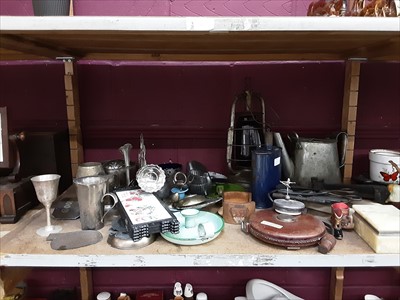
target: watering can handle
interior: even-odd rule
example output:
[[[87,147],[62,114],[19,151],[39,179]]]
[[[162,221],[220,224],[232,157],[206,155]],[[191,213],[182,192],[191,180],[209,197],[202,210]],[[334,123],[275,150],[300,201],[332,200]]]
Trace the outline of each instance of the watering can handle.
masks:
[[[300,146],[298,142],[299,140],[299,136],[296,132],[292,132],[287,135],[287,137],[290,143],[292,143],[297,146]]]
[[[346,154],[348,143],[348,134],[345,132],[339,132],[336,137],[337,146],[341,140],[342,139],[342,146],[339,152],[341,155],[341,157],[339,159],[339,168],[342,168],[345,164]]]

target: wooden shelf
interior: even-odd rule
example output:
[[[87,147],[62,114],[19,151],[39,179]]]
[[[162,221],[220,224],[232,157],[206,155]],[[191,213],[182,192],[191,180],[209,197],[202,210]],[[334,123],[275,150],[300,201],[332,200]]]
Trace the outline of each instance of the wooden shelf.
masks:
[[[18,17],[0,16],[1,29],[0,36],[0,60],[22,59],[26,60],[37,59],[44,60],[66,57],[93,60],[176,60],[181,61],[200,60],[204,61],[283,60],[400,60],[400,18],[367,18],[349,17],[337,18],[315,17]],[[296,252],[288,252],[256,242],[250,237],[240,234],[238,227],[227,225],[220,239],[213,244],[187,248],[182,257],[176,247],[159,238],[155,251],[147,250],[129,251],[135,254],[140,253],[151,260],[153,265],[162,266],[165,256],[177,257],[182,265],[229,265],[229,254],[242,259],[243,265],[259,265],[253,258],[266,255],[273,258],[273,266],[377,266],[400,265],[398,257],[391,255],[377,255],[354,233],[350,233],[352,243],[359,245],[355,251],[347,242],[340,243],[331,255],[318,255],[315,249],[307,249]],[[67,263],[81,266],[88,255],[95,266],[114,265],[104,257],[119,257],[122,266],[130,256],[121,255],[119,251],[106,246],[104,240],[101,248],[85,248],[83,255],[75,251],[59,253],[49,250],[48,243],[32,234],[27,234],[38,243],[35,247],[29,238],[26,247],[20,246],[21,236],[15,239],[2,238],[1,263],[9,266],[42,265],[41,261],[62,266],[64,256],[74,258]],[[344,107],[343,129],[347,130],[356,121],[349,117],[348,109],[357,105],[349,100]],[[359,66],[355,63],[346,82],[351,83],[351,78],[356,78],[358,84]],[[243,246],[250,241],[251,247],[238,251],[234,245],[239,236]],[[73,66],[67,62],[65,73],[67,79],[72,82]],[[69,127],[79,130],[79,117],[71,119],[74,123]],[[59,258],[54,263],[42,258],[54,255]],[[44,220],[43,214],[31,221],[31,225]],[[24,236],[31,230],[29,225],[23,231],[20,223],[20,229]],[[79,230],[78,221],[73,226],[68,230]],[[69,95],[67,105],[76,106]],[[346,91],[357,91],[355,87],[346,87]],[[72,83],[67,91],[76,92]],[[25,254],[17,252],[23,247]],[[206,257],[211,257],[212,262],[207,261]],[[316,255],[322,259],[315,259]]]
[[[173,244],[158,236],[155,242],[145,247],[139,249],[123,250],[112,248],[107,242],[108,230],[111,224],[111,217],[108,218],[104,228],[100,230],[103,236],[103,240],[97,244],[77,249],[57,251],[51,249],[50,244],[45,238],[36,235],[35,231],[46,223],[45,214],[43,210],[31,210],[19,223],[12,225],[1,225],[2,231],[10,231],[0,240],[2,244],[0,258],[3,266],[14,267],[155,267],[279,267],[379,267],[400,266],[400,258],[398,254],[376,254],[354,231],[344,232],[344,240],[338,241],[333,251],[326,255],[318,253],[317,246],[296,250],[287,250],[283,248],[266,244],[242,232],[239,225],[226,224],[221,234],[214,240],[206,244],[194,246],[182,246]],[[52,223],[61,225],[64,232],[80,231],[80,220],[57,221],[53,219]]]
[[[340,60],[347,61],[345,79],[342,124],[342,129],[349,133],[351,141],[344,179],[351,179],[360,68],[360,60],[400,61],[400,18],[324,17],[79,17],[28,17],[0,16],[0,60],[39,60],[60,59],[64,61],[65,72],[64,76],[73,169],[82,161],[83,153],[81,141],[78,92],[73,61],[86,60],[186,61],[319,61]],[[104,238],[100,243],[80,249],[61,251],[52,250],[48,242],[35,234],[36,229],[46,223],[43,210],[32,210],[14,226],[1,224],[0,231],[10,231],[0,241],[0,259],[3,269],[3,276],[16,280],[18,276],[11,276],[5,271],[20,267],[80,267],[82,299],[93,299],[90,267],[163,267],[172,266],[209,267],[245,266],[252,267],[332,267],[331,299],[341,299],[343,291],[343,267],[373,267],[400,266],[399,254],[377,254],[354,232],[346,232],[344,240],[338,242],[333,251],[326,255],[320,254],[315,246],[293,252],[265,244],[241,232],[239,226],[227,224],[219,237],[210,243],[197,246],[178,246],[170,243],[160,237],[152,244],[144,248],[132,250],[117,250],[108,245],[106,241],[109,223],[101,230]],[[63,222],[64,232],[81,230],[79,220]],[[0,269],[0,295],[4,288]]]
[[[400,18],[322,17],[17,17],[1,16],[0,53],[1,60],[30,59],[54,59],[58,57],[73,57],[77,59],[100,60],[118,60],[221,61],[275,61],[298,60],[400,60]]]

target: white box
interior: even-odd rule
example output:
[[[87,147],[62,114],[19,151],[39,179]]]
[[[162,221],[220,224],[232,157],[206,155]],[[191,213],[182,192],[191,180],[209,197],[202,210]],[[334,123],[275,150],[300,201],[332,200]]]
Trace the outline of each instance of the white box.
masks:
[[[391,205],[373,204],[369,205],[354,205],[352,206],[355,211],[354,218],[355,227],[353,228],[376,253],[400,253],[400,210]]]

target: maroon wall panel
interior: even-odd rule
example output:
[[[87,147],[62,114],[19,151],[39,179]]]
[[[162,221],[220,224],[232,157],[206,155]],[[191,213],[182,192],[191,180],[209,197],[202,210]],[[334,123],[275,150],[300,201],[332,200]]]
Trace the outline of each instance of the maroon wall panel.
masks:
[[[140,133],[144,134],[149,163],[162,163],[170,160],[184,164],[191,159],[201,161],[211,170],[226,173],[226,144],[231,106],[235,96],[247,87],[263,96],[266,106],[266,119],[272,130],[286,132],[295,131],[305,137],[326,137],[340,130],[344,77],[344,64],[340,62],[315,63],[179,63],[83,62],[78,65],[79,77],[83,141],[85,150],[85,160],[101,160],[121,158],[118,147],[127,142],[133,144],[132,159],[136,160]],[[12,130],[50,130],[66,128],[66,113],[63,86],[63,64],[56,62],[25,64],[18,62],[0,62],[1,104],[9,107],[10,126]],[[400,143],[400,98],[398,86],[400,79],[400,63],[369,63],[362,64],[359,96],[354,167],[353,176],[368,173],[368,151],[373,148],[400,149]]]
[[[400,273],[398,268],[375,268],[371,269],[359,268],[345,268],[345,287],[343,297],[345,299],[364,299],[364,294],[371,294],[376,295],[385,300],[400,300]]]
[[[247,87],[263,96],[266,106],[266,120],[273,130],[294,131],[311,135],[327,136],[340,130],[341,108],[343,93],[343,63],[252,63],[151,63],[146,65],[139,63],[108,62],[103,64],[84,63],[79,66],[82,127],[87,160],[111,159],[116,157],[105,157],[103,149],[117,148],[125,142],[131,142],[138,150],[140,132],[144,134],[149,160],[154,163],[162,163],[170,159],[184,164],[193,159],[201,161],[215,171],[226,172],[226,144],[232,104],[235,97]],[[258,102],[254,102],[254,109],[259,110]],[[311,111],[311,107],[319,112]],[[114,150],[115,155],[121,156]]]
[[[100,291],[106,289],[116,282],[116,287],[109,291],[118,294],[118,292],[124,289],[133,295],[138,289],[159,289],[163,290],[166,297],[172,296],[173,284],[178,281],[183,284],[188,283],[192,284],[196,293],[203,291],[207,293],[212,299],[232,299],[236,296],[245,295],[245,286],[249,279],[258,278],[270,281],[285,288],[295,294],[308,299],[324,299],[329,293],[330,269],[274,268],[230,268],[176,268],[150,269],[144,268],[133,271],[132,269],[117,269],[115,275],[111,278],[107,276],[108,269],[95,269],[94,276],[96,283],[96,291]],[[315,288],[314,292],[310,293],[311,288]],[[157,275],[155,280],[154,274],[158,274]]]
[[[79,71],[80,77],[81,116],[83,121],[83,130],[89,133],[87,140],[89,148],[102,148],[105,135],[109,135],[110,140],[128,136],[139,129],[164,140],[163,144],[151,146],[153,148],[175,145],[175,141],[169,142],[170,138],[183,139],[195,136],[194,144],[196,148],[225,147],[227,131],[229,126],[231,106],[235,97],[246,88],[245,82],[250,82],[247,88],[263,96],[266,106],[266,121],[275,130],[296,130],[317,133],[340,130],[341,108],[343,93],[343,77],[344,67],[342,63],[307,63],[301,64],[261,63],[257,64],[231,63],[210,64],[206,63],[188,64],[151,64],[147,66],[131,63],[109,63],[102,65],[80,65]],[[97,142],[96,133],[102,133]],[[199,139],[207,144],[200,144]],[[259,107],[255,103],[255,111]],[[214,140],[210,146],[209,140]]]
[[[369,63],[362,65],[360,77],[360,86],[357,118],[355,152],[354,164],[358,172],[368,174],[369,170],[369,164],[368,153],[370,149],[387,149],[400,150],[400,63]]]
[[[25,62],[0,62],[0,106],[7,106],[8,110],[9,128],[10,132],[22,130],[50,130],[65,129],[67,125],[66,104],[64,86],[64,68],[61,62],[46,61],[29,63]]]
[[[94,294],[104,291],[109,291],[115,300],[121,291],[133,296],[140,290],[147,289],[163,290],[165,299],[171,299],[174,283],[178,281],[184,284],[189,283],[193,285],[195,293],[203,291],[209,295],[209,299],[232,299],[236,296],[245,295],[245,286],[250,279],[257,278],[269,281],[280,286],[298,296],[308,300],[316,300],[329,299],[330,277],[330,268],[267,268],[247,267],[209,268],[205,267],[183,268],[92,268]],[[345,268],[345,274],[343,300],[363,300],[365,294],[373,294],[388,300],[398,300],[400,296],[400,273],[394,268]],[[47,297],[58,289],[66,289],[75,290],[79,296],[79,273],[77,269],[36,268],[26,280],[30,297]]]
[[[27,294],[30,298],[46,298],[50,299],[50,296],[58,290],[70,290],[75,292],[75,294],[80,295],[80,279],[79,268],[34,268],[26,279],[25,282],[27,286],[26,290]]]

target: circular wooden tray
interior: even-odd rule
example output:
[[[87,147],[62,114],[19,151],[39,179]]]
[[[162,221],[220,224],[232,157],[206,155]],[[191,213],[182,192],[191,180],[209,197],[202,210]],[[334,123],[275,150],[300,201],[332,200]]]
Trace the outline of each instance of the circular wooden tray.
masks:
[[[296,216],[292,216],[279,214],[272,210],[260,210],[252,214],[249,219],[249,232],[255,237],[265,242],[289,248],[298,248],[316,245],[324,235],[326,231],[325,226],[322,221],[309,214],[304,214]]]

